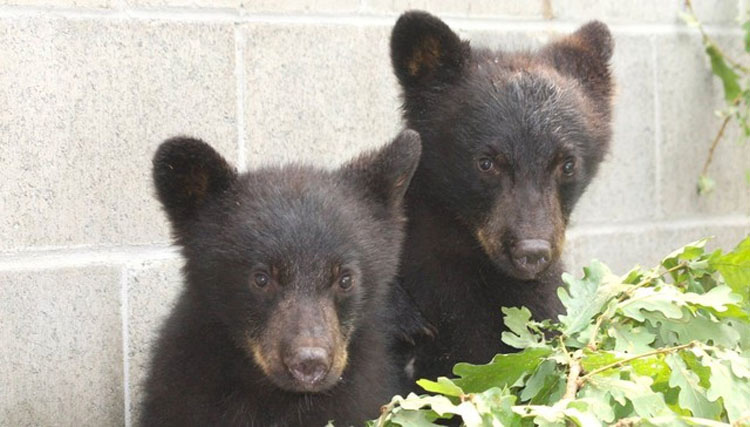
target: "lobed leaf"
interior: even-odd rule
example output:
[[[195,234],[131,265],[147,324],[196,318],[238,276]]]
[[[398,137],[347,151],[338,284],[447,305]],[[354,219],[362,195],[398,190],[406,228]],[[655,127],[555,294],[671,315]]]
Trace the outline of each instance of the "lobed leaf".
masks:
[[[463,390],[452,381],[446,377],[438,377],[437,382],[426,379],[421,379],[417,381],[418,385],[428,392],[437,393],[449,396],[459,397],[464,394]]]
[[[632,285],[622,283],[618,277],[613,275],[605,265],[598,261],[593,260],[590,267],[584,268],[584,275],[583,279],[577,279],[567,273],[562,276],[569,289],[558,288],[558,295],[566,310],[566,315],[559,316],[560,322],[563,326],[562,333],[568,336],[583,331],[602,310],[609,300],[613,298]]]
[[[710,382],[710,386],[707,392],[708,399],[714,401],[721,398],[730,422],[734,422],[750,415],[750,382],[743,381],[732,373],[729,362],[720,360],[713,357],[704,352],[701,359],[703,364],[711,369]]]
[[[721,405],[717,402],[713,402],[708,399],[706,395],[706,389],[700,385],[700,379],[698,375],[690,370],[679,354],[670,354],[666,356],[665,361],[671,369],[671,375],[669,381],[669,386],[680,388],[679,397],[679,404],[683,409],[690,410],[694,416],[714,420],[718,420],[722,411]]]
[[[750,237],[747,237],[737,245],[734,250],[724,255],[717,255],[710,260],[711,266],[720,272],[727,284],[734,292],[740,296],[745,307],[750,307]]]
[[[539,335],[532,333],[527,326],[531,320],[531,312],[525,307],[518,308],[514,307],[503,307],[502,311],[505,316],[503,317],[504,324],[509,330],[502,333],[501,338],[503,342],[515,348],[522,349],[540,345],[543,341],[543,337]]]
[[[515,385],[521,380],[532,373],[553,350],[549,347],[540,347],[536,348],[529,348],[519,353],[507,354],[498,354],[488,364],[478,365],[463,363],[456,364],[453,370],[454,374],[461,377],[452,381],[467,393],[481,392],[493,387],[511,387]]]

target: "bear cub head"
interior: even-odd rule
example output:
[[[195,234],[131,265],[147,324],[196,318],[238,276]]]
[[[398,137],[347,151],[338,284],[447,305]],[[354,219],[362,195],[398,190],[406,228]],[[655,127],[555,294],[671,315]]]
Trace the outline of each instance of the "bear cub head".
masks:
[[[564,239],[564,231],[573,207],[594,175],[607,150],[611,136],[611,102],[613,87],[609,64],[613,49],[613,40],[607,27],[599,22],[588,23],[572,34],[550,43],[535,52],[510,52],[471,47],[439,19],[425,12],[413,11],[401,15],[393,30],[391,41],[392,65],[403,91],[403,107],[407,126],[421,133],[424,152],[410,191],[432,204],[431,208],[455,220],[470,233],[492,263],[507,275],[523,280],[537,279],[559,258]]]
[[[406,130],[381,150],[365,154],[333,171],[298,165],[264,168],[239,175],[211,146],[199,140],[181,137],[164,141],[154,157],[153,176],[158,194],[172,226],[173,234],[186,260],[184,271],[188,292],[198,296],[200,314],[215,321],[223,333],[256,368],[259,375],[280,389],[292,392],[322,392],[337,384],[347,368],[353,345],[365,352],[367,343],[359,342],[383,326],[378,319],[388,307],[384,300],[397,270],[405,220],[402,210],[402,199],[419,159],[421,148],[418,133]]]

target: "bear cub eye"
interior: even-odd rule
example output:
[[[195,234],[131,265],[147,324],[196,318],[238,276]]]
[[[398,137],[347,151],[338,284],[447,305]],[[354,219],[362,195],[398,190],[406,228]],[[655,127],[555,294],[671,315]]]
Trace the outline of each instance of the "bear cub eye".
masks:
[[[259,272],[254,275],[253,281],[256,286],[260,288],[264,288],[270,282],[270,278],[267,274],[262,272]]]
[[[353,280],[351,276],[351,274],[347,273],[343,273],[338,280],[338,284],[341,289],[343,290],[347,290],[351,288],[353,284]]]
[[[483,172],[487,172],[491,170],[494,166],[494,163],[492,159],[484,157],[484,158],[479,159],[477,163],[478,168]]]
[[[575,159],[571,158],[569,158],[564,162],[562,166],[562,170],[563,174],[567,176],[571,176],[574,174],[575,170]]]

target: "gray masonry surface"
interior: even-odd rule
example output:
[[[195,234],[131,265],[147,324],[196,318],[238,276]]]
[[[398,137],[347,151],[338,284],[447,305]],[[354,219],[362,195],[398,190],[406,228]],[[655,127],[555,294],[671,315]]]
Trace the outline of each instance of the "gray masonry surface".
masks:
[[[149,161],[161,139],[185,133],[206,139],[241,169],[300,160],[331,167],[363,150],[383,144],[400,129],[398,90],[390,69],[387,38],[398,13],[420,7],[439,15],[475,45],[530,49],[593,18],[609,23],[617,44],[613,62],[618,84],[613,147],[607,161],[575,212],[568,235],[565,257],[573,273],[592,258],[602,259],[620,273],[635,264],[652,264],[671,249],[704,236],[715,236],[712,246],[729,248],[750,232],[750,189],[744,179],[750,164],[750,148],[735,143],[739,132],[732,128],[717,150],[711,172],[718,190],[707,198],[695,195],[695,180],[720,121],[712,112],[722,105],[721,85],[710,73],[698,34],[680,22],[681,0],[530,0],[526,1],[352,0],[0,0],[0,426],[51,425],[80,426],[133,425],[138,416],[143,382],[155,333],[181,289],[179,252],[170,246],[168,226],[152,193]],[[698,14],[727,53],[742,54],[742,37],[736,20],[747,12],[745,1],[693,0]]]

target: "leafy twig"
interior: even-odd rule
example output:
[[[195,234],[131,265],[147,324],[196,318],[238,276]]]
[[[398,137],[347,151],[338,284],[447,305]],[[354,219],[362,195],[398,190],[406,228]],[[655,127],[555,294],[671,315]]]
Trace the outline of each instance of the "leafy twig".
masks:
[[[723,50],[720,49],[718,45],[706,32],[701,22],[696,19],[695,24],[701,35],[703,43],[706,45],[712,46],[724,59],[729,65],[745,74],[750,74],[750,69],[744,66],[729,56],[725,54]],[[685,0],[685,6],[688,12],[692,17],[696,17],[691,0]]]
[[[689,343],[672,347],[660,349],[634,356],[603,366],[580,377],[579,382],[579,386],[593,376],[613,368],[620,367],[632,361],[660,354],[669,353],[692,347],[698,344],[697,342],[691,342]]]
[[[678,263],[677,265],[668,269],[656,276],[645,278],[635,285],[622,293],[617,299],[618,303],[631,296],[634,291],[652,282],[653,281],[687,266],[683,263]],[[606,311],[597,317],[595,325],[588,343],[586,347],[591,351],[595,351],[598,347],[597,342],[598,333],[601,326],[606,317]]]

